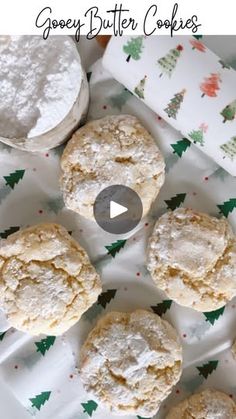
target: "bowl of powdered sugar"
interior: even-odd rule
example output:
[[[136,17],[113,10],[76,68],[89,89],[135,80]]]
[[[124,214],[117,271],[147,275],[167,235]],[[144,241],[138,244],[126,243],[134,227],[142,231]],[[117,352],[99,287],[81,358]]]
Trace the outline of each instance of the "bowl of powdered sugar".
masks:
[[[47,150],[57,146],[65,141],[71,134],[83,121],[87,112],[89,94],[86,76],[81,65],[80,57],[75,44],[69,36],[52,36],[45,40],[40,36],[0,36],[0,141],[19,149],[38,152]]]

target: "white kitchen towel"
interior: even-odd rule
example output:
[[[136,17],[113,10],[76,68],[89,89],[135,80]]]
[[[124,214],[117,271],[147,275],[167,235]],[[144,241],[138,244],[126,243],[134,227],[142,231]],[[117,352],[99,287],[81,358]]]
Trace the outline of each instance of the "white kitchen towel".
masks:
[[[182,132],[183,136],[187,138],[194,143],[205,153],[232,175],[236,177],[236,72],[220,58],[206,47],[198,37],[180,36],[173,37],[167,36],[138,36],[134,37],[124,36],[122,37],[112,37],[108,45],[103,58],[103,65],[114,77],[171,125]]]

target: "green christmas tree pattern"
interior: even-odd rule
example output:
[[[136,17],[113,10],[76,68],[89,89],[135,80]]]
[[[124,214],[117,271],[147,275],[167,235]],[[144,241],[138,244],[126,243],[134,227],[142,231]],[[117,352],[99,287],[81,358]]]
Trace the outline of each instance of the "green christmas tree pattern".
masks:
[[[39,352],[44,356],[47,351],[52,347],[55,342],[56,338],[55,336],[47,336],[47,337],[38,342],[35,342],[35,344],[37,348],[37,352]]]
[[[19,181],[23,179],[25,172],[25,170],[16,170],[15,172],[8,174],[10,175],[4,176],[3,176],[6,182],[6,184],[8,187],[9,185],[11,189],[14,189],[15,185],[19,183]]]
[[[122,91],[115,95],[110,96],[108,99],[108,100],[110,104],[113,108],[117,108],[119,110],[123,109],[122,108],[132,96],[133,95],[128,89],[124,88],[123,87]]]
[[[183,46],[181,45],[177,45],[176,48],[171,49],[166,56],[160,58],[157,62],[160,68],[161,68],[161,72],[159,76],[160,78],[163,74],[163,73],[167,74],[170,78],[176,66],[178,58],[179,58],[183,49]]]
[[[202,92],[202,96],[203,98],[206,94],[209,97],[216,97],[217,95],[217,91],[220,90],[220,86],[219,84],[221,81],[220,74],[218,73],[211,73],[210,76],[206,77],[205,77],[204,81],[200,84],[200,89]]]
[[[186,89],[184,89],[180,92],[175,94],[174,96],[168,104],[166,108],[165,107],[164,112],[166,112],[169,118],[172,117],[170,118],[176,119],[177,114],[180,108],[182,101],[183,103],[185,92],[186,94]]]
[[[81,403],[81,404],[84,409],[84,413],[86,413],[91,417],[96,410],[98,406],[98,405],[95,401],[91,400],[89,400],[89,401],[85,403]]]
[[[19,231],[20,227],[18,226],[14,226],[10,227],[9,229],[7,229],[2,232],[0,232],[0,238],[5,239],[10,235],[18,231]]]
[[[208,127],[206,124],[202,123],[197,130],[192,130],[188,135],[193,141],[195,144],[197,143],[201,145],[202,146],[204,146],[205,139],[204,141],[204,135],[207,131]]]
[[[164,314],[171,308],[173,300],[164,300],[160,303],[159,303],[155,306],[151,306],[151,308],[156,315],[162,316]]]
[[[90,322],[93,322],[102,312],[111,301],[113,298],[114,300],[117,290],[115,289],[108,289],[100,294],[98,298],[98,301],[84,313],[84,318]]]
[[[123,46],[123,50],[127,55],[126,61],[129,62],[131,58],[137,61],[138,60],[141,58],[141,54],[143,49],[143,36],[137,36],[139,37],[132,38],[128,41],[126,45]]]
[[[186,138],[184,138],[176,142],[175,144],[171,144],[171,146],[173,149],[175,154],[176,154],[181,158],[183,153],[191,146],[191,142]]]
[[[107,305],[108,304],[109,304],[111,300],[115,298],[117,291],[117,289],[108,289],[108,290],[103,292],[99,295],[97,304],[101,306],[105,309]]]
[[[220,209],[220,214],[223,214],[226,218],[236,207],[236,198],[232,198],[227,201],[226,201],[222,204],[216,206]]]
[[[147,77],[146,74],[143,79],[140,80],[139,84],[135,87],[134,92],[139,98],[144,99],[144,93],[145,85]]]
[[[205,312],[203,313],[206,319],[206,321],[210,322],[213,326],[215,322],[215,321],[219,319],[223,314],[225,310],[225,306],[224,306],[219,309],[214,311],[209,312]]]
[[[51,393],[50,391],[47,391],[43,392],[38,395],[37,395],[33,398],[31,398],[29,399],[32,404],[32,407],[34,407],[38,410],[42,409],[41,408],[45,403],[45,402],[49,400]]]
[[[168,209],[172,210],[172,211],[179,207],[184,201],[186,197],[186,193],[180,193],[182,194],[178,194],[171,198],[171,199],[163,201],[166,203]]]
[[[90,72],[86,72],[88,73],[86,74],[88,83],[89,83],[92,75],[92,74],[91,70]]]
[[[225,123],[227,121],[233,121],[235,119],[236,111],[236,100],[234,100],[234,101],[227,105],[220,113],[223,117],[223,123]]]
[[[110,245],[105,246],[108,252],[106,253],[109,255],[111,255],[114,259],[116,255],[125,245],[127,240],[117,240],[117,241],[113,243]]]
[[[236,136],[234,136],[227,142],[221,145],[220,148],[223,152],[224,154],[224,158],[227,157],[232,161],[236,158]]]
[[[209,361],[208,363],[201,365],[203,366],[196,367],[199,372],[199,375],[204,377],[205,379],[209,378],[207,377],[212,374],[216,369],[218,365],[219,360],[212,360],[214,361]]]
[[[4,333],[0,333],[0,340],[1,342],[4,338],[7,332],[2,332]]]

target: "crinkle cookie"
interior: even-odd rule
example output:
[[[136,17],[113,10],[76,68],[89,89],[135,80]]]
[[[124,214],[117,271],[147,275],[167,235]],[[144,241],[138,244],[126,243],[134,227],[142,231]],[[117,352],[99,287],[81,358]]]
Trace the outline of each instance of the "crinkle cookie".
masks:
[[[129,187],[138,193],[142,201],[144,216],[148,211],[151,205],[157,196],[164,181],[164,160],[154,140],[148,132],[140,123],[136,117],[128,115],[121,115],[117,116],[108,116],[88,123],[77,131],[67,145],[62,156],[61,163],[63,174],[61,178],[61,187],[63,192],[65,204],[68,208],[87,218],[93,219],[93,203],[101,190],[111,185],[120,184]]]
[[[207,389],[199,393],[193,395],[181,402],[175,407],[171,409],[169,413],[167,414],[166,419],[236,419],[236,405],[230,397],[224,393],[213,389]]]
[[[62,334],[79,320],[81,316],[96,300],[101,290],[101,286],[99,277],[89,260],[88,256],[81,246],[74,240],[62,226],[54,224],[41,224],[20,231],[10,236],[5,240],[0,241],[0,306],[5,312],[11,326],[34,335],[40,334],[57,335]]]
[[[114,414],[125,415],[139,415],[143,417],[153,416],[157,411],[161,403],[168,395],[180,377],[182,369],[182,349],[177,334],[171,325],[155,314],[144,310],[138,310],[130,313],[111,312],[104,316],[90,333],[80,352],[80,372],[82,381],[87,391],[96,399]]]
[[[227,220],[223,218],[219,219],[189,209],[181,208],[171,212],[167,212],[158,219],[149,242],[147,254],[147,266],[156,285],[161,289],[165,291],[168,297],[180,304],[201,311],[213,311],[223,306],[236,295],[236,239]]]

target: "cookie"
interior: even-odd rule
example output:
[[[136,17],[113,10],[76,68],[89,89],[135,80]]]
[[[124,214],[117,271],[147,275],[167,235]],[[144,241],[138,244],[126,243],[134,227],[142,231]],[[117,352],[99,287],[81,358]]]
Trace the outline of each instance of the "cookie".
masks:
[[[167,212],[158,219],[149,242],[147,253],[147,267],[156,285],[165,292],[169,298],[184,306],[190,307],[196,310],[205,312],[215,310],[223,306],[236,295],[236,240],[226,219],[218,219],[205,214],[194,211],[190,209],[181,208],[171,212]]]
[[[102,405],[114,414],[129,415],[139,415],[143,417],[153,416],[157,411],[161,403],[168,395],[180,377],[182,368],[182,351],[177,334],[171,325],[155,314],[144,310],[138,310],[130,313],[111,312],[104,316],[90,333],[80,352],[80,376],[87,391]]]
[[[111,185],[120,184],[129,187],[138,193],[142,201],[143,207],[143,216],[147,213],[152,203],[157,196],[164,181],[164,160],[153,138],[134,116],[125,115],[109,116],[88,123],[77,131],[67,145],[62,156],[61,163],[63,174],[61,178],[61,186],[64,197],[65,205],[70,209],[89,219],[93,219],[93,205],[97,196],[101,190]]]
[[[81,246],[74,240],[62,226],[54,224],[41,224],[20,231],[10,236],[5,240],[0,241],[0,306],[5,312],[11,326],[22,331],[35,335],[39,334],[58,335],[63,333],[78,321],[83,313],[95,302],[101,291],[101,285],[99,277],[89,260],[88,256]]]
[[[236,419],[236,405],[230,397],[224,393],[213,389],[207,389],[199,393],[193,395],[186,399],[170,410],[165,419]]]

